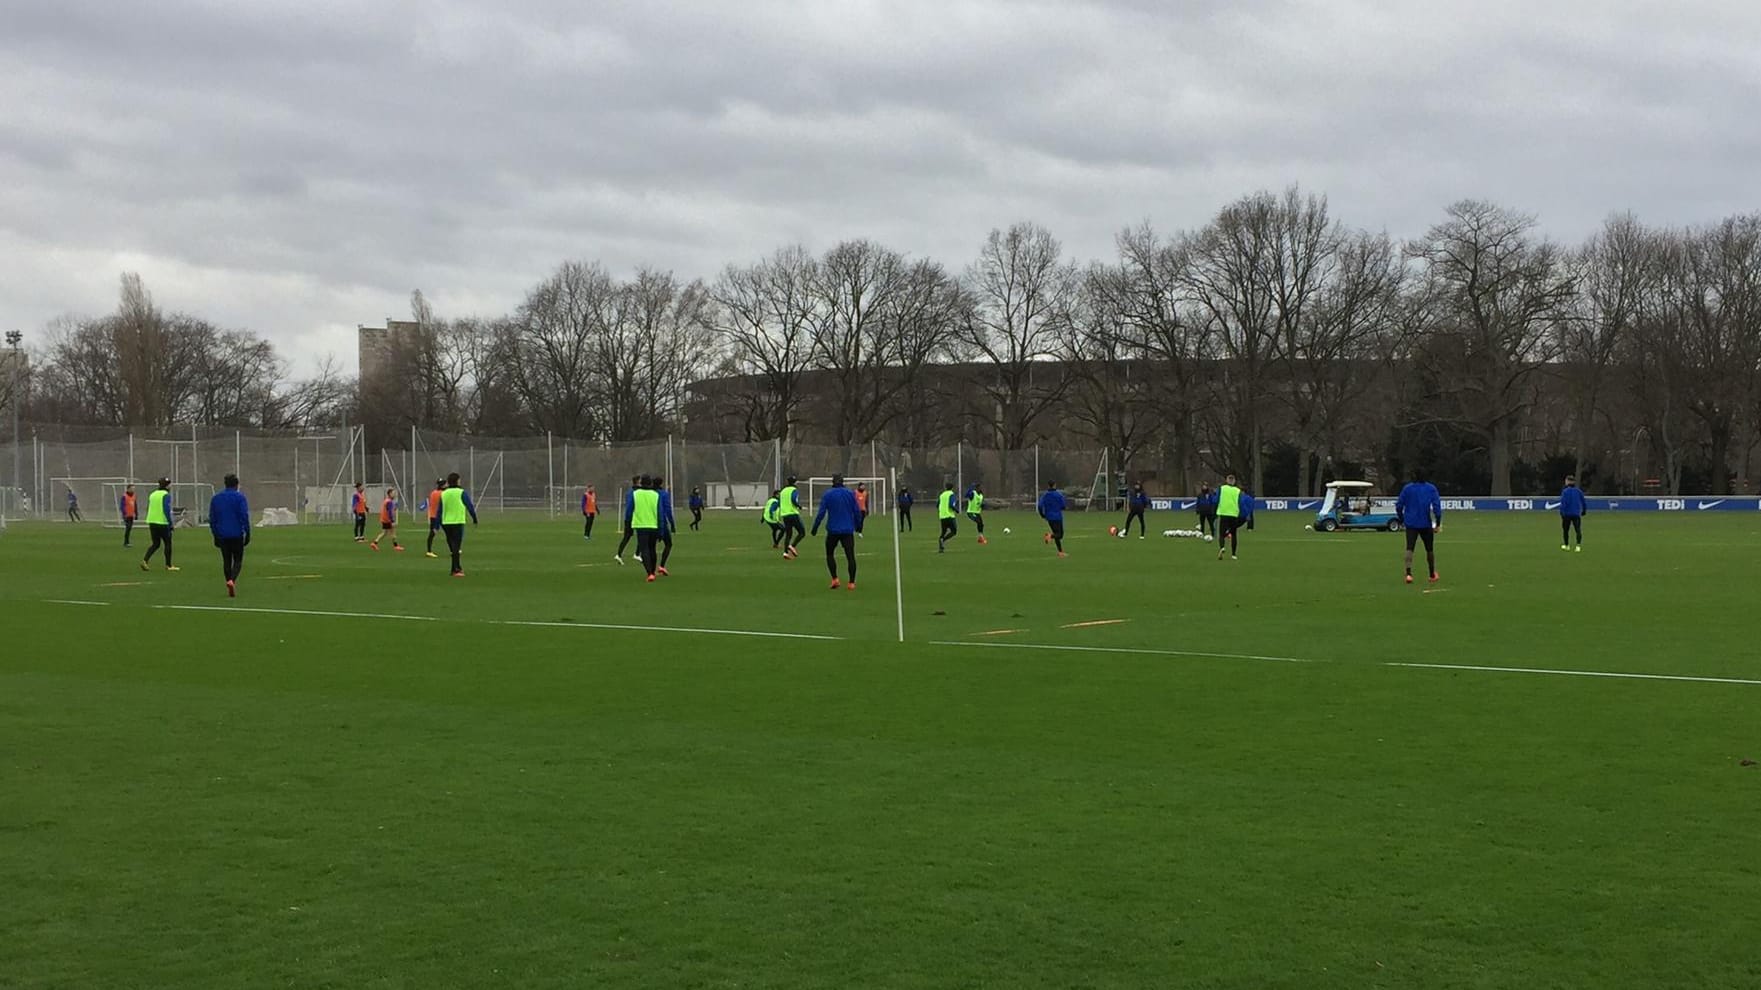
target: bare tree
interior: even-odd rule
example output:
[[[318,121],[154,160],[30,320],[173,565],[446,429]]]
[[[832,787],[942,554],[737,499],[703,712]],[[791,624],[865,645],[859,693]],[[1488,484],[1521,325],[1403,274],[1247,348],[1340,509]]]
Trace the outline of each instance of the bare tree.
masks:
[[[802,397],[801,380],[814,358],[814,343],[826,316],[814,287],[818,279],[817,262],[801,247],[789,247],[752,266],[726,268],[711,292],[715,305],[712,327],[726,351],[733,370],[750,377],[755,387],[747,398],[751,411],[748,421],[753,424],[748,439],[787,439]]]
[[[824,317],[813,340],[815,365],[829,374],[832,383],[833,441],[841,446],[873,440],[901,412],[897,399],[927,362],[945,351],[946,343],[958,329],[966,307],[958,286],[938,266],[927,262],[911,263],[901,254],[868,241],[847,241],[832,248],[817,267],[814,286]]]
[[[566,262],[544,281],[530,290],[511,322],[512,386],[523,400],[535,428],[566,437],[588,438],[602,435],[597,405],[602,396],[595,377],[594,355],[605,334],[616,294],[613,281],[597,264]]]
[[[1571,300],[1570,313],[1558,321],[1560,368],[1573,407],[1574,474],[1583,477],[1597,417],[1607,413],[1605,398],[1610,373],[1638,319],[1654,266],[1653,238],[1631,213],[1609,217],[1602,229],[1568,259],[1578,291]]]
[[[1254,492],[1263,487],[1264,420],[1269,400],[1269,372],[1276,360],[1282,310],[1308,298],[1301,265],[1285,261],[1285,250],[1295,250],[1282,239],[1301,235],[1306,217],[1285,215],[1292,210],[1303,211],[1293,189],[1283,200],[1266,191],[1241,199],[1224,208],[1205,228],[1187,238],[1184,250],[1188,261],[1181,269],[1185,294],[1208,330],[1208,338],[1223,359],[1211,385],[1217,400],[1210,405],[1220,453],[1218,468],[1245,469]]]
[[[1532,402],[1534,378],[1555,353],[1556,328],[1574,294],[1574,280],[1554,244],[1533,239],[1534,218],[1484,202],[1469,200],[1450,206],[1447,220],[1433,227],[1413,252],[1422,262],[1427,290],[1433,294],[1437,322],[1432,334],[1450,337],[1454,346],[1434,352],[1455,354],[1459,366],[1436,369],[1460,416],[1483,438],[1487,446],[1493,495],[1509,495],[1512,447],[1517,423]]]
[[[1197,450],[1197,414],[1203,403],[1201,384],[1208,323],[1201,315],[1195,315],[1185,296],[1189,258],[1184,240],[1163,241],[1147,223],[1121,232],[1116,239],[1120,258],[1113,286],[1118,296],[1115,300],[1133,348],[1154,362],[1158,373],[1153,380],[1151,396],[1164,423],[1180,491],[1194,490],[1188,473]]]
[[[1756,367],[1761,355],[1761,214],[1729,218],[1712,227],[1690,233],[1685,240],[1680,272],[1683,279],[1682,307],[1683,355],[1694,377],[1694,388],[1687,407],[1699,420],[1708,441],[1712,491],[1716,494],[1729,494],[1730,449],[1741,416],[1751,411],[1756,394]]]
[[[1278,352],[1284,379],[1278,392],[1289,413],[1291,437],[1298,451],[1298,486],[1300,495],[1314,495],[1316,481],[1311,462],[1315,454],[1336,457],[1347,418],[1378,378],[1379,352],[1401,325],[1402,292],[1406,271],[1400,252],[1386,235],[1333,230],[1320,237],[1298,241],[1297,254],[1308,253],[1303,287],[1292,289],[1304,296],[1294,308],[1280,304]]]
[[[1136,328],[1130,271],[1121,267],[1096,265],[1084,273],[1072,312],[1071,326],[1059,354],[1075,379],[1068,395],[1074,416],[1099,444],[1116,451],[1120,469],[1130,470],[1132,457],[1154,434],[1159,420],[1158,385],[1166,373],[1152,357]]]
[[[1041,419],[1065,394],[1071,382],[1066,367],[1047,359],[1057,355],[1068,332],[1079,279],[1076,269],[1063,258],[1061,245],[1045,228],[1026,221],[989,234],[977,261],[967,269],[964,284],[973,302],[964,336],[986,366],[977,386],[988,408],[984,411],[995,446],[1004,452],[1003,484],[1021,487],[1012,475],[1007,452],[1031,445],[1042,437]]]
[[[606,436],[613,440],[635,440],[664,435],[678,424],[686,388],[704,370],[711,357],[708,291],[700,281],[682,285],[672,273],[643,270],[617,289],[607,324],[593,354],[605,414]]]

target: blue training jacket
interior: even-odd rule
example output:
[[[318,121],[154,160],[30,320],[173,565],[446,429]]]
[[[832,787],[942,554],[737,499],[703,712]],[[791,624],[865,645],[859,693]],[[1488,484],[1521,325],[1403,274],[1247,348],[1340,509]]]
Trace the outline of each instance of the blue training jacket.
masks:
[[[1396,500],[1396,510],[1406,528],[1422,530],[1440,526],[1444,514],[1438,489],[1430,482],[1410,482],[1403,487]]]
[[[854,492],[842,486],[833,486],[822,494],[811,531],[816,534],[823,521],[829,535],[853,534],[859,530],[860,512]]]
[[[215,539],[236,539],[248,536],[250,529],[250,510],[245,495],[237,489],[223,489],[212,496],[209,508],[209,522],[211,533]]]
[[[1040,516],[1049,522],[1062,522],[1066,505],[1066,499],[1062,492],[1056,489],[1049,489],[1040,496],[1037,507]]]
[[[1575,486],[1565,486],[1560,495],[1559,512],[1562,517],[1569,518],[1576,518],[1585,515],[1587,510],[1586,500],[1582,490]]]
[[[662,488],[659,492],[659,507],[660,533],[667,533],[675,532],[677,527],[673,512],[673,506],[669,490]]]
[[[1129,505],[1132,509],[1143,510],[1147,510],[1150,505],[1150,499],[1146,492],[1139,490],[1134,490],[1131,495],[1129,501]]]

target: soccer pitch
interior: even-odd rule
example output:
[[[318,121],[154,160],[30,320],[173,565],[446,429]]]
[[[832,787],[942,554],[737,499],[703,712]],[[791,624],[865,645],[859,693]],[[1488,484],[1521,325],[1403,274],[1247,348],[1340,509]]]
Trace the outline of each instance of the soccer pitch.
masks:
[[[1029,517],[994,514],[986,548],[970,530],[938,557],[932,511],[903,546],[905,645],[897,638],[888,520],[871,519],[858,592],[829,592],[818,539],[784,563],[753,515],[714,514],[679,538],[669,578],[647,586],[637,564],[613,564],[614,532],[583,542],[577,521],[489,516],[467,536],[464,580],[420,552],[368,551],[339,526],[258,530],[232,601],[205,532],[179,531],[178,573],[142,572],[114,529],[16,524],[0,540],[0,987],[1753,987],[1761,984],[1761,869],[1752,850],[1761,814],[1761,662],[1754,615],[1761,518],[1592,515],[1585,553],[1560,553],[1552,515],[1450,513],[1439,541],[1440,585],[1402,585],[1398,535],[1303,533],[1300,515],[1263,514],[1236,561],[1215,561],[1215,545],[1155,536],[1191,517],[1152,512],[1149,540],[1105,538],[1109,517],[1073,516],[1068,560],[1055,560]]]

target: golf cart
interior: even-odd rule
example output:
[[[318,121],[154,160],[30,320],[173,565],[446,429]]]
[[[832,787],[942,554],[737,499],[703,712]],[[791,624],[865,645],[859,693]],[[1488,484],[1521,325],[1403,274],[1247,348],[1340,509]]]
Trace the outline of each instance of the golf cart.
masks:
[[[1333,532],[1337,530],[1378,530],[1394,532],[1402,529],[1402,523],[1396,511],[1393,499],[1373,495],[1374,485],[1365,481],[1335,481],[1327,483],[1324,500],[1317,514],[1313,529],[1319,532]]]

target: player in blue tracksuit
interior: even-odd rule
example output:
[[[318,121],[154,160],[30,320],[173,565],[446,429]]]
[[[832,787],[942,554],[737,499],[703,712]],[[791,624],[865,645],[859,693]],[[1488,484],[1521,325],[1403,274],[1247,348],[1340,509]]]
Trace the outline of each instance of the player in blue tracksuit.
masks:
[[[694,487],[691,491],[688,500],[688,507],[693,519],[689,525],[693,531],[699,531],[705,505],[705,501],[700,489]]]
[[[1195,509],[1198,520],[1198,529],[1214,539],[1217,535],[1217,510],[1219,502],[1219,494],[1206,482],[1202,485],[1196,500]]]
[[[909,487],[907,486],[901,488],[896,500],[898,512],[898,526],[899,532],[905,532],[914,528],[912,523],[911,510],[914,503],[914,498]]]
[[[1146,514],[1150,505],[1150,499],[1140,482],[1133,486],[1127,500],[1128,516],[1120,532],[1121,539],[1127,536],[1133,520],[1137,521],[1140,531],[1140,539],[1146,538],[1147,534]]]
[[[250,511],[247,499],[239,489],[239,480],[236,475],[229,474],[224,477],[224,488],[211,497],[208,519],[214,543],[221,553],[225,582],[229,597],[236,597],[236,583],[241,570],[245,547],[250,543]]]
[[[822,495],[809,535],[817,535],[822,522],[826,528],[825,554],[827,566],[831,576],[831,589],[838,589],[840,584],[835,554],[836,549],[841,546],[846,557],[849,590],[855,590],[857,569],[855,538],[861,523],[861,511],[855,494],[844,486],[843,475],[833,475],[831,486]]]
[[[1396,510],[1406,531],[1405,568],[1405,582],[1413,583],[1412,566],[1415,544],[1422,540],[1425,546],[1429,579],[1433,584],[1439,580],[1435,561],[1434,536],[1440,529],[1443,516],[1443,509],[1438,489],[1428,481],[1423,470],[1414,470],[1411,481],[1403,487],[1396,500]]]
[[[659,576],[668,576],[666,566],[673,548],[672,534],[676,531],[677,525],[673,510],[673,504],[670,492],[666,487],[663,479],[655,477],[652,485],[659,493],[660,528],[656,538],[662,547],[656,571]]]
[[[1049,530],[1043,542],[1055,544],[1059,558],[1066,556],[1062,546],[1064,535],[1064,512],[1067,505],[1065,497],[1057,487],[1055,481],[1048,481],[1046,489],[1040,496],[1036,506],[1038,514],[1046,521]]]
[[[1564,487],[1560,495],[1559,509],[1562,525],[1562,551],[1570,549],[1572,534],[1576,535],[1576,551],[1581,553],[1582,543],[1582,518],[1587,510],[1586,500],[1581,489],[1576,486],[1573,475],[1567,475],[1564,482]]]
[[[646,487],[642,482],[642,476],[638,475],[631,478],[631,483],[624,496],[621,518],[627,520],[631,517],[634,507],[634,493],[639,488]],[[623,555],[634,535],[633,531],[627,523],[623,528],[623,533],[613,559],[620,565],[624,564]]]

